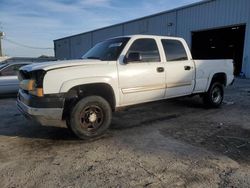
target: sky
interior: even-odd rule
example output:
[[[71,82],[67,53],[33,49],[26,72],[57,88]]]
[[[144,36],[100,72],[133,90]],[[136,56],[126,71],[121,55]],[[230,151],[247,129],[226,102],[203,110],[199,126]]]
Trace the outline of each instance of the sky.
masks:
[[[64,37],[97,29],[103,27],[123,22],[164,11],[168,10],[200,1],[200,0],[127,0],[0,0],[0,31],[5,32],[4,40],[2,40],[2,46],[4,55],[10,56],[27,57],[37,57],[42,55],[54,56],[53,44],[53,40]],[[39,49],[28,48],[26,47],[35,47]]]

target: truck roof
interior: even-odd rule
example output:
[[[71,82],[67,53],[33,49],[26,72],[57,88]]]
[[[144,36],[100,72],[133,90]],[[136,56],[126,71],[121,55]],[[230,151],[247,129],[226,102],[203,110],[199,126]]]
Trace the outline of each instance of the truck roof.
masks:
[[[137,34],[133,35],[131,35],[119,36],[106,39],[106,40],[111,39],[119,38],[123,37],[136,38],[157,38],[172,39],[179,40],[183,40],[183,38],[178,37],[166,36],[152,35]]]

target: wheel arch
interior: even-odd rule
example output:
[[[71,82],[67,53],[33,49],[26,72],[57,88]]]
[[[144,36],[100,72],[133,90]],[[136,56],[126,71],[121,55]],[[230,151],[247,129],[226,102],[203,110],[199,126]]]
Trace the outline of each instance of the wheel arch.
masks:
[[[218,82],[222,84],[223,86],[227,86],[227,77],[226,73],[222,72],[217,72],[219,73],[215,73],[211,75],[209,79],[209,83],[206,89],[206,91],[208,91],[210,87],[214,82]]]
[[[115,111],[116,105],[116,100],[115,93],[113,88],[110,84],[102,82],[97,82],[95,83],[90,83],[86,84],[76,85],[71,88],[66,92],[65,97],[64,107],[63,114],[63,119],[66,119],[68,116],[72,107],[80,100],[85,97],[94,95],[102,97],[109,103],[112,110],[113,111]]]

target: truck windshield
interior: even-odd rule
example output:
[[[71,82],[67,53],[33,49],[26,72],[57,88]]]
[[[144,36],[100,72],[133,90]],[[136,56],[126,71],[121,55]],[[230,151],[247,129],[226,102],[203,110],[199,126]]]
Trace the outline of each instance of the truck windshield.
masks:
[[[116,61],[120,55],[123,49],[127,43],[130,38],[128,37],[123,37],[119,38],[116,38],[107,40],[103,42],[99,43],[89,50],[82,58],[85,59],[97,59],[103,61]]]

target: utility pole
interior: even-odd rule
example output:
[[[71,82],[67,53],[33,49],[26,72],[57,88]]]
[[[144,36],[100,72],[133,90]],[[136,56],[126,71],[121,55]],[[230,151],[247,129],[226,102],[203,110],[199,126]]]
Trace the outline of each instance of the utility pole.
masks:
[[[1,45],[2,39],[2,38],[4,35],[4,33],[0,31],[0,57],[4,56],[3,55],[2,48],[2,43]]]

